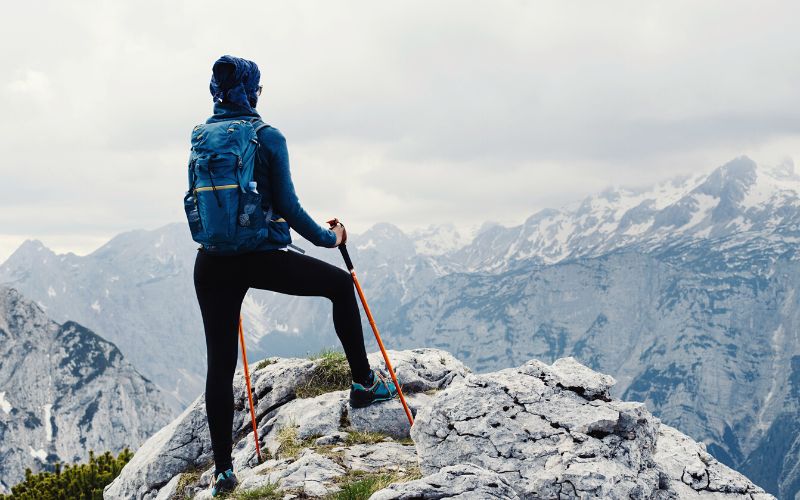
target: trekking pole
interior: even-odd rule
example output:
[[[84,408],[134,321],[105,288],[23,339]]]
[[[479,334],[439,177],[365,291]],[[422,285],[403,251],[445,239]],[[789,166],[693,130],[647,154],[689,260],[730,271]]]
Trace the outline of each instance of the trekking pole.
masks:
[[[251,386],[248,363],[247,364],[246,352],[241,315],[240,314],[239,323],[239,335],[242,351],[244,369],[249,403],[256,450],[259,464],[262,463],[262,459],[258,435],[256,418],[254,409]]]
[[[346,265],[351,275],[357,291],[374,334],[385,361],[386,368],[388,370],[398,392],[401,401],[410,424],[413,425],[414,421],[410,410],[407,404],[386,351],[383,344],[377,327],[359,282],[356,276],[355,270],[346,247],[346,231],[342,242],[338,247],[342,255]],[[327,222],[333,228],[341,224],[337,219],[333,219]]]

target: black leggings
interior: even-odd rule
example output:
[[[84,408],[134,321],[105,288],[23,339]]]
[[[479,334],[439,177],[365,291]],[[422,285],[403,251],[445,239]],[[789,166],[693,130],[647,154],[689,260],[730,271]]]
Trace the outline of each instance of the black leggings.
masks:
[[[231,467],[233,410],[232,381],[238,359],[238,324],[241,304],[249,287],[302,296],[322,296],[332,300],[335,331],[343,346],[354,380],[359,382],[367,379],[370,369],[365,350],[359,311],[350,274],[342,269],[317,259],[290,251],[275,250],[231,256],[212,256],[199,249],[194,268],[194,284],[204,324],[208,365],[205,393],[207,415],[216,469],[221,472]]]

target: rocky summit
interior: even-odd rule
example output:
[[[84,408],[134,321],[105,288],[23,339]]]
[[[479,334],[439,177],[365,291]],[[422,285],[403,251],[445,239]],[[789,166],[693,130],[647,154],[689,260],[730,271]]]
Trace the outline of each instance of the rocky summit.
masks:
[[[736,498],[763,499],[774,498],[742,475],[717,461],[698,443],[653,416],[642,403],[620,401],[609,395],[615,379],[583,366],[572,358],[562,358],[549,365],[534,359],[518,367],[476,375],[445,350],[427,349],[388,351],[416,420],[411,427],[398,400],[359,409],[348,405],[348,392],[334,385],[325,393],[330,374],[340,369],[329,355],[315,359],[269,358],[250,366],[262,463],[257,460],[243,374],[239,371],[235,378],[234,452],[234,468],[241,483],[233,497],[262,498],[323,498],[350,491],[356,486],[369,489],[373,500],[424,498],[503,499],[528,498]],[[209,498],[213,463],[202,395],[176,419],[147,440],[103,495],[107,499],[144,499]],[[383,365],[379,352],[369,355],[373,367]]]

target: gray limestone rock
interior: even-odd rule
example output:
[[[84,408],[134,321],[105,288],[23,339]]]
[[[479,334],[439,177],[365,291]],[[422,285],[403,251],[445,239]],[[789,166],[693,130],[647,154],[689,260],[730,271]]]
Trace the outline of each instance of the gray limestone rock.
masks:
[[[522,497],[599,498],[650,498],[672,494],[671,481],[682,477],[673,469],[660,467],[655,457],[661,424],[641,403],[628,403],[610,399],[609,394],[613,379],[581,366],[573,360],[566,359],[549,366],[537,361],[532,361],[520,367],[483,375],[469,375],[463,384],[452,385],[421,410],[411,433],[416,445],[423,473],[432,474],[445,467],[466,463],[471,463],[500,474]],[[690,472],[712,479],[715,486],[710,491],[727,491],[743,494],[754,494],[763,492],[737,473],[713,460],[713,466],[688,466],[684,478],[697,482]],[[694,491],[709,491],[695,483]]]
[[[438,499],[484,500],[495,499],[511,500],[521,498],[500,474],[471,464],[461,464],[444,468],[439,472],[417,480],[392,484],[388,487],[373,494],[369,500],[391,500]]]
[[[296,460],[290,462],[284,461],[274,461],[259,468],[253,469],[253,473],[245,476],[241,480],[238,491],[247,491],[271,484],[277,484],[279,488],[287,490],[302,490],[307,496],[318,497],[323,496],[337,489],[332,480],[346,473],[344,468],[332,460],[315,452],[307,450]]]
[[[189,470],[207,468],[212,461],[212,452],[204,399],[202,395],[176,419],[145,442],[115,480],[104,491],[105,498],[153,498],[164,485],[176,474]],[[269,414],[295,398],[294,389],[309,377],[314,362],[289,358],[281,360],[262,369],[252,372],[254,397],[258,400],[257,413],[259,417]],[[250,431],[250,417],[243,375],[240,370],[234,378],[234,419],[232,433],[237,436],[234,466],[243,467],[255,461],[255,448]]]
[[[442,389],[467,375],[470,371],[464,364],[448,352],[440,349],[426,348],[419,348],[406,350],[386,350],[404,392],[422,392]],[[368,358],[372,367],[385,369],[385,361],[380,351],[369,354]]]
[[[417,465],[418,461],[415,448],[410,445],[405,445],[394,442],[385,442],[374,444],[358,444],[344,449],[342,460],[344,465],[350,470],[373,471],[385,470],[406,469]]]
[[[299,440],[304,440],[309,438],[335,434],[340,430],[342,415],[346,412],[347,396],[347,391],[338,391],[306,399],[295,399],[276,411],[273,417],[266,421],[259,429],[260,435],[264,436],[267,448],[274,451],[278,446],[278,435],[281,429],[288,426],[297,426]]]
[[[533,360],[519,367],[481,375],[469,374],[441,352],[417,350],[392,354],[400,371],[420,380],[418,388],[436,389],[435,395],[408,391],[408,401],[418,414],[411,432],[415,447],[391,439],[369,444],[352,444],[347,431],[362,430],[397,435],[408,431],[406,418],[398,400],[359,409],[347,405],[347,391],[337,391],[306,399],[295,399],[293,391],[314,370],[311,360],[282,359],[253,373],[259,396],[259,426],[264,453],[274,453],[282,428],[294,426],[301,449],[296,457],[282,457],[257,464],[244,396],[238,397],[234,425],[234,467],[243,493],[273,484],[288,495],[319,499],[338,491],[351,473],[413,473],[419,468],[426,478],[396,483],[374,494],[373,499],[449,498],[470,499],[507,498],[552,498],[665,499],[704,497],[763,499],[772,498],[747,479],[713,459],[701,445],[660,422],[640,403],[618,401],[610,396],[613,379],[584,367],[571,358],[549,365]],[[105,498],[151,499],[194,493],[194,498],[208,498],[212,470],[203,403],[199,398],[185,413],[146,442],[117,479],[105,490]],[[178,493],[181,472],[196,471]],[[438,373],[438,364],[454,367],[455,376]],[[243,384],[240,373],[234,384]]]
[[[174,477],[160,490],[158,494],[155,498],[155,500],[171,500],[179,494],[178,490],[178,486],[182,475],[180,474]]]
[[[346,432],[334,432],[334,433],[320,437],[315,440],[315,445],[320,446],[331,445],[343,442],[347,439],[348,435]]]
[[[151,499],[156,497],[159,491],[177,474],[206,465],[212,458],[211,444],[207,425],[204,399],[201,397],[177,418],[159,431],[144,443],[114,481],[104,489],[104,498],[111,499],[124,498]]]
[[[409,425],[399,401],[389,401],[361,409],[352,409],[348,403],[348,391],[337,391],[306,399],[296,399],[295,389],[306,383],[313,372],[316,362],[307,359],[281,358],[259,369],[250,367],[262,455],[274,454],[278,446],[278,435],[285,426],[297,427],[297,437],[300,441],[327,436],[332,441],[347,439],[347,430],[380,432],[397,437],[408,437]],[[153,499],[180,473],[193,470],[204,471],[193,488],[209,485],[213,468],[211,446],[207,425],[204,399],[202,395],[175,420],[149,439],[104,493],[105,498]],[[233,465],[244,489],[251,489],[270,482],[279,482],[282,488],[299,488],[309,495],[321,495],[334,490],[333,478],[344,473],[342,466],[321,455],[308,451],[296,460],[270,460],[258,465],[243,375],[239,370],[234,379]],[[430,349],[416,350],[391,352],[392,360],[401,379],[413,382],[406,388],[408,403],[415,411],[430,403],[433,397],[413,390],[438,390],[461,378],[469,371],[447,352]],[[358,458],[365,450],[347,451],[343,452],[360,467],[369,467],[386,458],[384,453],[376,449]],[[405,446],[402,458],[405,464],[409,462],[409,447]],[[387,450],[401,444],[386,442]]]
[[[361,408],[354,408],[348,405],[348,412],[347,416],[353,429],[359,431],[382,433],[397,438],[409,438],[411,427],[404,409],[399,399],[389,401]],[[418,410],[431,403],[432,397],[424,393],[403,393],[413,417]]]
[[[702,443],[698,443],[672,427],[662,424],[659,429],[658,444],[654,459],[665,472],[669,480],[670,489],[676,492],[680,498],[692,498],[704,496],[714,493],[726,494],[751,495],[754,499],[763,498],[772,498],[772,496],[765,494],[747,478],[723,465],[711,456]]]

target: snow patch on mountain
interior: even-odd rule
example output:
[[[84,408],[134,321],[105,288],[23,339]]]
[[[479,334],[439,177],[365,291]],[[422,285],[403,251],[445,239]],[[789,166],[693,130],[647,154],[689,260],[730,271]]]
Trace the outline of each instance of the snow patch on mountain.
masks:
[[[53,430],[51,418],[51,414],[53,405],[49,403],[44,405],[43,404],[44,415],[44,419],[46,439],[48,442],[52,442],[53,438]]]
[[[4,391],[0,392],[0,410],[2,410],[7,414],[9,414],[13,408],[13,407],[10,403],[6,398],[6,393],[7,392]]]
[[[458,249],[470,243],[478,232],[480,227],[474,224],[464,224],[457,226],[451,223],[449,224],[433,225],[423,228],[414,230],[409,233],[409,237],[413,240],[416,252],[421,255],[441,255]]]
[[[373,248],[375,248],[375,244],[374,240],[370,239],[365,244],[359,245],[356,248],[359,250],[363,250]]]

